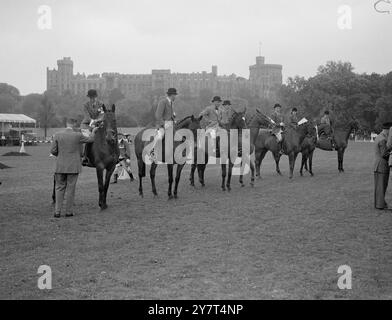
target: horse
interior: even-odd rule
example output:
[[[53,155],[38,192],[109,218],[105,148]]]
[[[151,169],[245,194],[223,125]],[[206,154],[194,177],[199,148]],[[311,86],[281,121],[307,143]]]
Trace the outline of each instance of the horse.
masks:
[[[298,154],[301,150],[301,146],[306,136],[310,130],[311,123],[307,122],[297,126],[287,126],[287,127],[282,135],[282,147],[284,154],[288,155],[289,159],[289,170],[290,168],[289,178],[292,179],[294,171],[295,163]],[[262,161],[268,151],[272,151],[276,164],[276,170],[279,175],[282,175],[279,166],[280,157],[281,157],[279,145],[276,137],[269,132],[261,131],[258,136],[255,145],[256,174],[260,179],[260,170]]]
[[[151,141],[143,141],[142,137],[145,131],[154,127],[150,125],[138,133],[135,138],[135,151],[137,159],[138,164],[139,186],[139,194],[142,198],[144,196],[143,189],[142,180],[145,175],[146,168],[146,164],[143,158],[143,151],[147,145],[151,143]],[[172,190],[173,178],[173,169],[175,164],[177,165],[174,192],[174,198],[178,198],[178,187],[182,170],[185,164],[185,163],[180,164],[176,163],[172,164],[167,164],[168,174],[168,183],[169,181],[168,194],[169,200],[173,198]],[[192,115],[185,118],[174,125],[174,129],[173,136],[174,137],[176,131],[182,129],[187,129],[191,130],[195,137],[196,134],[196,130],[200,128],[200,122],[201,118],[197,118]],[[150,172],[150,177],[152,188],[152,192],[154,196],[158,196],[155,183],[155,175],[158,164],[155,161],[151,163]],[[181,141],[173,141],[173,155],[177,146],[183,142]],[[162,142],[162,155],[165,155],[165,136]]]
[[[311,126],[311,130],[308,134],[304,139],[301,146],[302,161],[301,162],[300,175],[303,176],[303,169],[305,168],[306,172],[307,170],[311,176],[314,176],[313,171],[313,155],[316,148],[317,137],[316,130],[315,126]]]
[[[92,143],[88,144],[88,148],[86,148],[87,155],[90,160],[91,165],[89,167],[96,168],[97,180],[98,180],[99,200],[99,207],[103,210],[107,209],[107,193],[112,175],[119,158],[119,152],[117,136],[117,131],[115,113],[115,105],[113,104],[111,109],[107,109],[105,105],[101,106],[103,111],[97,120],[99,124],[99,128],[96,132]],[[55,180],[54,178],[52,198],[54,204],[56,200],[55,193]],[[105,180],[103,178],[103,174],[106,169]]]
[[[191,167],[190,178],[189,178],[191,186],[195,186],[194,179],[194,174],[197,167],[199,181],[202,187],[206,186],[205,185],[205,180],[204,176],[206,167],[208,163],[209,158],[208,149],[208,144],[209,142],[208,137],[206,137],[204,147],[202,148],[204,151],[204,163],[202,164],[197,162],[198,146],[195,142],[194,157],[194,162]],[[245,112],[237,112],[233,110],[233,112],[228,124],[221,129],[225,130],[228,134],[228,152],[230,149],[230,129],[237,129],[240,137],[241,131],[246,127],[245,118],[244,119]],[[227,163],[221,164],[221,170],[222,182],[221,187],[224,192],[227,189],[229,192],[231,189],[231,185],[232,169],[234,165],[229,156],[229,167],[227,170]],[[220,158],[219,137],[217,137],[216,142],[216,158]],[[243,187],[243,179],[241,174],[240,176],[240,182]],[[241,140],[239,139],[239,145]]]
[[[332,137],[335,144],[335,150],[337,151],[338,161],[338,171],[342,174],[344,171],[343,165],[344,155],[345,151],[348,145],[348,141],[351,133],[354,131],[358,130],[359,126],[358,121],[352,117],[348,122],[341,124],[336,125],[334,128]],[[333,151],[333,148],[327,149],[323,148],[320,144],[320,139],[315,146],[321,149],[328,151]]]
[[[250,129],[250,152],[249,156],[253,154],[256,149],[256,141],[260,131],[260,129],[270,127],[272,124],[271,119],[265,115],[258,109],[256,109],[256,112],[248,118],[246,120],[246,124],[248,129]],[[253,188],[255,179],[255,166],[254,162],[251,157],[250,160],[251,180],[250,184]]]

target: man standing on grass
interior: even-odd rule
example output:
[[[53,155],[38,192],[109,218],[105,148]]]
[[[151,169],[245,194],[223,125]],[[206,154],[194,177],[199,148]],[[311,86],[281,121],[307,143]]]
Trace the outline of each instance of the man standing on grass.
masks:
[[[390,210],[385,200],[385,196],[388,185],[390,173],[390,168],[388,162],[392,146],[390,144],[388,148],[388,134],[390,133],[392,126],[392,122],[388,122],[383,124],[383,131],[379,134],[375,140],[375,157],[376,157],[374,169],[375,193],[375,208],[381,210]]]
[[[63,131],[55,134],[52,144],[51,154],[57,157],[56,161],[55,176],[55,181],[56,185],[55,190],[56,199],[55,204],[55,218],[60,218],[64,196],[66,199],[66,217],[72,217],[73,213],[72,209],[74,201],[76,183],[82,167],[81,162],[81,144],[86,143],[90,143],[94,141],[95,132],[99,128],[94,128],[91,135],[87,137],[80,132],[75,131],[76,123],[76,119],[67,119],[67,128]]]

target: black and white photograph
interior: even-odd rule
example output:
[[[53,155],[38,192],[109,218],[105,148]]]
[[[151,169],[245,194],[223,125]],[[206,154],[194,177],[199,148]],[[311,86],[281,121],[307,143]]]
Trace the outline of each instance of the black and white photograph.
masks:
[[[250,314],[250,303],[277,300],[392,300],[392,96],[392,0],[275,0],[0,0],[0,300],[118,300],[140,302],[137,319],[180,319],[208,316],[222,319]]]

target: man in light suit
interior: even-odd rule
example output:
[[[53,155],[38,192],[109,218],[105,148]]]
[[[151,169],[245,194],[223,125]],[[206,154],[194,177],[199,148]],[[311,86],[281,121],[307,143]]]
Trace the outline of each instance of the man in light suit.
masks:
[[[55,174],[56,187],[55,191],[56,195],[55,211],[54,218],[60,218],[64,195],[66,198],[66,217],[70,217],[73,216],[72,207],[73,207],[76,183],[82,168],[81,159],[81,144],[86,143],[90,143],[94,141],[95,132],[99,128],[94,128],[91,135],[87,137],[80,132],[75,131],[76,120],[68,118],[66,130],[56,133],[52,143],[51,154],[57,157],[56,161]]]
[[[389,131],[389,134],[387,142],[387,148],[392,150],[392,126]],[[389,166],[392,167],[392,152],[389,157]]]
[[[165,130],[169,129],[173,124],[175,118],[175,114],[173,110],[173,104],[178,93],[175,88],[169,88],[167,92],[167,96],[159,101],[155,115],[157,130],[156,134],[153,141],[150,156],[151,162],[156,161],[156,157],[154,153],[154,149],[158,141],[163,139],[165,134]]]
[[[391,149],[387,145],[388,134],[392,126],[392,122],[388,122],[383,124],[383,131],[379,134],[375,140],[375,161],[374,170],[375,192],[375,208],[381,210],[390,210],[385,200],[385,196],[388,185],[389,178],[390,174],[390,168],[388,162],[389,157]]]

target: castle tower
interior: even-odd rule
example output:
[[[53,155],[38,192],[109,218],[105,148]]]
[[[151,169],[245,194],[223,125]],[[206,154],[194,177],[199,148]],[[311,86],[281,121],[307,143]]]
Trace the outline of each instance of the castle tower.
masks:
[[[67,90],[71,90],[71,81],[73,77],[73,62],[70,57],[65,57],[62,59],[57,61],[58,69],[58,89],[60,94]]]

